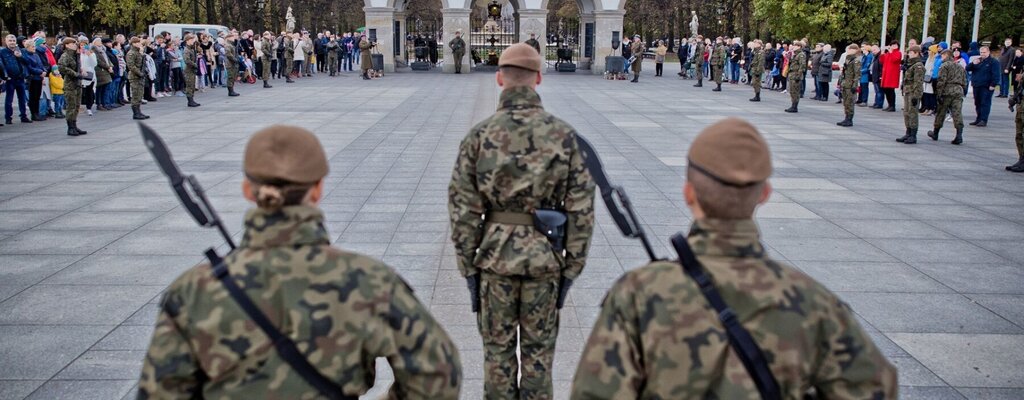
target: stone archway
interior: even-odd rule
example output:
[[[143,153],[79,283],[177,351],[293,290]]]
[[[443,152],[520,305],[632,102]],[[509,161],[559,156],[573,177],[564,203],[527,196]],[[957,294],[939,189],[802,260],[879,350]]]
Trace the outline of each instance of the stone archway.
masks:
[[[621,41],[625,0],[576,0],[581,11],[581,37],[585,36],[588,24],[592,24],[594,42],[592,54],[588,61],[594,74],[603,74],[605,66],[605,57],[613,54],[612,43],[613,33],[617,32]],[[394,72],[396,55],[401,56],[402,46],[395,41],[396,33],[405,32],[404,0],[364,0],[365,5],[366,25],[368,32],[377,33],[377,51],[384,55],[384,72]],[[515,9],[518,20],[519,42],[527,41],[530,32],[537,33],[537,38],[546,48],[547,10],[548,0],[509,0]],[[449,43],[457,30],[467,34],[471,29],[470,18],[473,0],[439,0],[441,5],[443,38],[441,43]],[[444,54],[444,73],[454,73],[454,60],[447,50]],[[470,70],[471,61],[468,54],[462,60],[464,72]]]

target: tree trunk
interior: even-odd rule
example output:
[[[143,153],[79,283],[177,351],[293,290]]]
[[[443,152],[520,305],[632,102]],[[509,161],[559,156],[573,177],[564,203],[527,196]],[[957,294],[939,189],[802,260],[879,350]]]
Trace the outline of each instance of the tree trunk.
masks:
[[[215,4],[215,0],[205,0],[206,16],[207,21],[205,22],[208,24],[219,24],[220,22],[217,17],[218,17],[216,11]]]
[[[193,23],[198,23],[200,22],[199,15],[199,0],[192,0],[193,8]]]

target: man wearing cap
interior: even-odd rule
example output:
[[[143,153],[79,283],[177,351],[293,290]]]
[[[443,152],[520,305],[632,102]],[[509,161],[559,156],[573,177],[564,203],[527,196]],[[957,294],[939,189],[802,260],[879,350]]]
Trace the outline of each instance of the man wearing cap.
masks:
[[[932,131],[926,134],[934,141],[938,141],[939,133],[944,124],[947,113],[951,114],[956,132],[955,137],[951,144],[958,145],[962,143],[962,135],[964,127],[962,113],[963,94],[967,84],[966,71],[954,59],[952,50],[945,50],[941,53],[942,61],[935,84],[935,93],[938,99],[938,106],[936,112]]]
[[[462,61],[465,51],[466,43],[461,37],[461,31],[457,30],[455,33],[455,37],[449,42],[448,46],[451,48],[453,57],[453,62],[456,74],[461,74]]]
[[[125,57],[125,61],[128,72],[126,75],[130,82],[131,104],[133,115],[133,119],[138,120],[148,119],[150,117],[142,113],[141,108],[142,100],[144,93],[145,82],[147,75],[145,64],[145,58],[142,52],[144,44],[141,38],[137,37],[132,37],[130,41],[131,49]]]
[[[238,76],[239,70],[239,66],[238,62],[239,58],[239,54],[236,48],[235,43],[238,37],[237,32],[231,31],[233,32],[228,33],[224,44],[225,56],[225,66],[227,77],[227,81],[228,97],[235,97],[240,95],[233,89]]]
[[[712,78],[716,84],[716,88],[711,91],[719,92],[722,90],[721,85],[723,77],[723,71],[727,58],[726,45],[721,37],[718,37],[715,43],[710,57],[711,71]]]
[[[793,55],[789,63],[787,79],[788,79],[788,89],[791,99],[791,107],[783,111],[793,113],[798,112],[798,105],[801,95],[801,86],[804,80],[806,71],[808,67],[807,56],[803,49],[805,45],[802,41],[794,41],[790,46],[790,50]]]
[[[457,399],[462,378],[459,355],[453,342],[396,272],[380,261],[330,246],[330,237],[324,226],[324,215],[317,206],[323,195],[328,163],[318,139],[306,129],[278,125],[257,132],[248,143],[244,154],[242,195],[258,206],[246,212],[243,238],[238,248],[223,258],[228,275],[282,334],[291,339],[317,373],[338,384],[346,395],[362,395],[374,384],[375,357],[386,357],[396,377],[390,393],[394,398],[429,399]],[[167,289],[161,301],[156,327],[144,362],[138,387],[140,398],[267,398],[318,398],[318,393],[277,351],[274,345],[227,291],[208,263],[184,271]]]
[[[488,399],[552,399],[552,365],[558,328],[559,313],[571,284],[582,273],[592,233],[594,220],[594,184],[577,146],[575,129],[544,110],[535,88],[541,83],[543,61],[537,51],[525,43],[518,43],[501,52],[496,80],[502,91],[497,112],[474,127],[462,141],[449,188],[449,207],[457,267],[467,281],[484,348],[484,397]],[[534,226],[537,218],[558,213],[563,219],[561,226],[565,233],[552,240]]]
[[[703,35],[697,35],[695,43],[695,50],[690,61],[694,64],[697,82],[693,87],[702,87],[704,60],[705,45]]]
[[[634,78],[631,82],[635,83],[638,82],[639,75],[641,71],[643,59],[644,45],[639,34],[634,35],[632,43],[630,45],[630,51],[635,60],[630,65],[631,68],[634,74]]]
[[[767,143],[754,127],[742,119],[730,118],[706,128],[690,145],[687,176],[682,194],[695,219],[686,241],[721,296],[764,354],[785,399],[799,399],[812,387],[819,398],[897,399],[897,372],[859,325],[852,311],[836,295],[805,274],[768,256],[753,218],[754,210],[771,196],[770,178],[772,167]],[[673,398],[678,399],[760,399],[753,381],[731,345],[715,310],[705,299],[698,284],[683,271],[679,261],[657,261],[627,273],[610,288],[585,348],[574,379],[571,397],[577,399]]]
[[[272,88],[272,85],[269,84],[269,80],[271,75],[271,69],[276,53],[273,48],[273,45],[275,41],[272,34],[268,31],[264,31],[261,42],[262,62],[262,69],[260,77],[263,81],[263,88]]]

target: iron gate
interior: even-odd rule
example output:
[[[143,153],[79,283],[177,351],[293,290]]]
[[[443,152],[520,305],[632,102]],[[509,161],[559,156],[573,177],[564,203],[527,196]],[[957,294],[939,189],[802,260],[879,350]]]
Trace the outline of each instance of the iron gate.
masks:
[[[579,63],[581,46],[580,33],[580,20],[577,18],[558,18],[549,20],[547,26],[547,37],[546,60],[549,65],[553,66],[556,70],[563,71],[575,70],[575,66]]]
[[[486,10],[480,10],[471,14],[471,30],[468,42],[474,70],[481,70],[492,71],[497,69],[498,58],[504,49],[518,42],[518,31],[517,22],[514,17],[503,17],[496,19],[488,17]]]
[[[404,40],[406,64],[418,70],[428,70],[439,65],[443,58],[444,45],[438,42],[442,36],[441,28],[443,24],[439,20],[425,20],[418,18],[407,18],[406,23],[406,34]]]

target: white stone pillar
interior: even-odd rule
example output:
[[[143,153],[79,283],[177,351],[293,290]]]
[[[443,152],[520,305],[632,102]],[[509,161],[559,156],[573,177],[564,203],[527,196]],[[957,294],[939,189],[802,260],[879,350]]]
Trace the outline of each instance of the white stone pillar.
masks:
[[[462,65],[462,73],[467,73],[472,72],[472,68],[470,52],[470,9],[460,8],[447,8],[441,10],[443,19],[443,52],[444,56],[443,73],[455,73],[455,60],[448,44],[455,36],[455,31],[461,31],[463,40],[466,42],[466,49],[461,61]]]
[[[376,34],[377,42],[376,49],[370,51],[374,54],[383,54],[384,72],[395,72],[395,63],[393,43],[394,37],[393,26],[395,13],[394,8],[388,7],[364,7],[367,31],[366,32],[369,37],[371,29],[376,29]]]
[[[545,67],[547,64],[547,26],[546,26],[548,10],[544,9],[525,9],[518,12],[518,43],[523,43],[530,39],[530,33],[535,34],[536,39],[539,43],[541,51],[541,57],[545,59]],[[542,68],[542,73],[546,73],[548,68]]]
[[[612,55],[621,55],[621,48],[624,39],[623,26],[623,18],[626,11],[620,10],[600,10],[594,12],[594,19],[596,23],[595,36],[595,54],[594,61],[592,65],[592,73],[599,75],[603,74],[605,69],[605,57]],[[620,46],[618,50],[613,51],[611,44],[613,31],[619,32]]]

